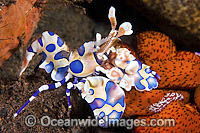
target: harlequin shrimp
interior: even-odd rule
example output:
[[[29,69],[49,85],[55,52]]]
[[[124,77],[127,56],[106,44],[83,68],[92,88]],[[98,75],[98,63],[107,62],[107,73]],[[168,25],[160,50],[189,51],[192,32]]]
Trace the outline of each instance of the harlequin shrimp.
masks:
[[[125,94],[122,88],[123,88],[130,91],[130,87],[127,89],[126,80],[131,86],[135,86],[139,90],[149,90],[157,87],[157,82],[154,78],[155,72],[154,73],[149,69],[137,60],[131,55],[129,60],[124,65],[124,60],[120,56],[124,54],[128,51],[122,51],[125,49],[116,49],[112,47],[116,42],[120,40],[119,37],[126,35],[130,35],[133,33],[132,26],[129,22],[125,22],[120,25],[118,30],[116,30],[117,23],[115,15],[115,8],[111,7],[109,11],[108,17],[110,21],[112,29],[109,34],[106,38],[101,38],[101,34],[97,33],[96,36],[96,41],[86,42],[77,49],[71,52],[69,48],[65,43],[58,35],[52,32],[47,31],[42,33],[42,37],[32,43],[30,47],[27,49],[24,61],[23,61],[21,70],[20,77],[28,66],[29,63],[35,54],[42,54],[43,58],[40,63],[39,68],[43,68],[47,73],[51,73],[51,77],[56,83],[41,86],[29,99],[14,115],[14,118],[42,91],[47,90],[55,89],[67,82],[66,93],[68,101],[68,108],[71,108],[70,95],[70,89],[78,88],[81,94],[82,98],[86,100],[89,104],[95,116],[98,116],[98,118],[103,118],[106,116],[109,118],[120,119],[124,111],[125,107],[125,102],[124,100]],[[111,76],[107,73],[106,74],[107,77],[101,76],[97,76],[100,72],[111,72],[112,73],[114,69],[108,70],[103,69],[103,63],[107,60],[111,60],[109,56],[113,53],[114,50],[116,50],[116,54],[115,63],[112,64],[115,69],[119,69],[124,73],[120,77],[120,84],[116,79],[115,81],[116,76]],[[139,78],[135,78],[134,84],[131,84],[132,81],[129,76],[137,77],[134,73],[138,73],[138,77]],[[74,82],[68,82],[72,77]],[[144,84],[145,88],[141,85],[139,84]],[[135,60],[138,64],[138,67],[135,62]]]
[[[116,25],[117,23],[115,15],[115,8],[111,7],[109,11],[108,17],[111,23],[112,29],[109,34],[108,37],[101,39],[101,35],[98,33],[96,36],[96,41],[85,42],[82,46],[74,51],[70,51],[68,46],[65,43],[59,36],[52,32],[47,31],[42,33],[42,37],[32,43],[30,47],[27,49],[24,61],[23,60],[22,69],[20,75],[20,77],[27,67],[29,63],[35,54],[42,54],[44,58],[43,58],[39,67],[45,69],[46,73],[51,73],[51,78],[55,81],[57,81],[57,83],[46,85],[42,85],[30,98],[14,115],[16,117],[23,108],[29,103],[41,92],[45,90],[49,90],[54,89],[59,87],[68,81],[67,85],[66,94],[67,95],[69,108],[71,108],[70,97],[70,89],[79,85],[75,85],[78,83],[86,83],[90,81],[90,79],[83,80],[82,78],[92,75],[95,71],[95,68],[100,65],[103,61],[107,59],[104,54],[112,45],[114,43],[119,40],[119,37],[126,35],[130,35],[134,32],[132,30],[132,26],[129,22],[125,22],[119,26],[119,30],[115,30]],[[69,78],[74,78],[74,82],[68,82]],[[116,85],[115,83],[108,86],[108,88]],[[112,97],[115,102],[119,98]],[[108,81],[104,78],[100,78],[107,83]],[[120,90],[120,87],[113,87],[117,89],[115,90]],[[103,98],[101,95],[97,95],[98,97]],[[108,92],[106,92],[106,95],[110,95]],[[125,95],[122,93],[123,97]]]

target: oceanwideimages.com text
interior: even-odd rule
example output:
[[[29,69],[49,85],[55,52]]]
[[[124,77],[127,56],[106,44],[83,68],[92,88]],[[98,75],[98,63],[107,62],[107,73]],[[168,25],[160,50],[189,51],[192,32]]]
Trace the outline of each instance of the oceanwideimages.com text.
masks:
[[[89,117],[86,119],[54,119],[48,116],[43,116],[40,120],[40,122],[37,122],[35,116],[31,115],[28,115],[25,119],[25,124],[30,127],[32,127],[36,124],[40,123],[41,125],[42,126],[47,127],[51,126],[56,127],[56,126],[63,127],[61,126],[70,127],[99,127],[97,126],[104,127],[126,127],[127,129],[131,129],[134,127],[145,126],[149,126],[153,127],[157,126],[162,127],[162,126],[169,127],[174,127],[175,125],[175,120],[173,119],[151,119],[147,121],[146,119],[123,119],[123,118],[119,120],[117,119],[108,119],[108,117],[103,117],[105,118],[100,119],[97,117],[94,119],[90,117]]]

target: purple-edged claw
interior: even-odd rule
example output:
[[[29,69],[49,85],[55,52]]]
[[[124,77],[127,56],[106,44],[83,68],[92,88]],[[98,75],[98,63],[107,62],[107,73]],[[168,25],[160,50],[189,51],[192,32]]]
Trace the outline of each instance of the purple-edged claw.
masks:
[[[196,55],[200,56],[200,52],[195,52]]]

